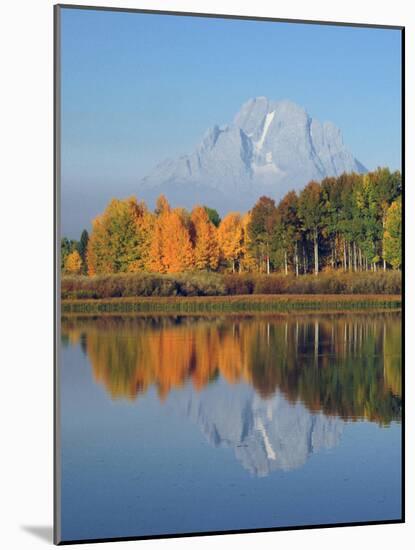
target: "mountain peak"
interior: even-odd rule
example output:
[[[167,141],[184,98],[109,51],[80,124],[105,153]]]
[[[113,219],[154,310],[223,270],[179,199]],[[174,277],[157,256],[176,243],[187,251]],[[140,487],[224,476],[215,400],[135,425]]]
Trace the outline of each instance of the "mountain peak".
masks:
[[[344,172],[366,172],[365,168],[345,147],[340,129],[331,122],[321,122],[311,117],[303,107],[288,99],[274,101],[262,95],[250,99],[243,104],[231,123],[223,126],[215,125],[207,131],[193,153],[159,165],[154,172],[140,182],[140,195],[151,201],[160,192],[165,193],[171,202],[190,207],[201,200],[218,209],[221,213],[238,208],[248,210],[261,194],[267,194],[278,201],[288,190],[301,188],[311,180],[320,180],[328,176],[337,176]]]

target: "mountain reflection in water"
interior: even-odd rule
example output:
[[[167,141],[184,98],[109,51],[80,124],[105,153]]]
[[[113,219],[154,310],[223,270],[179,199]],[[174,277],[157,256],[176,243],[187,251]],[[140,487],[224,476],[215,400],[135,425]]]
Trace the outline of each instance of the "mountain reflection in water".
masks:
[[[321,413],[311,413],[301,402],[291,403],[278,390],[271,398],[264,400],[251,387],[237,384],[231,394],[224,384],[219,383],[210,387],[205,392],[195,392],[187,390],[173,394],[169,403],[198,425],[208,442],[215,447],[233,447],[235,456],[245,469],[257,476],[265,476],[274,470],[282,470],[286,471],[298,468],[304,465],[310,455],[322,449],[330,449],[338,444],[343,430],[344,421],[336,417],[328,417]]]

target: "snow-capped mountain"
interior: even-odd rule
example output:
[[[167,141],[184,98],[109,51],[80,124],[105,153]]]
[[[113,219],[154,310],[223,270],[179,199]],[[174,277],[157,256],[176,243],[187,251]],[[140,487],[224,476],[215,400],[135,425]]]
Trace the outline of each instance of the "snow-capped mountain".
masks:
[[[243,384],[233,386],[231,393],[225,382],[221,381],[208,387],[199,393],[188,387],[169,395],[169,406],[190,418],[200,429],[210,444],[216,447],[225,447],[232,448],[238,461],[255,476],[263,477],[275,470],[289,471],[303,466],[313,453],[332,448],[339,444],[345,421],[335,417],[328,417],[321,413],[311,413],[301,402],[291,403],[278,391],[270,399],[262,399],[253,388]]]
[[[279,199],[290,189],[300,189],[312,179],[320,180],[327,176],[337,176],[344,172],[365,172],[366,168],[350,153],[343,143],[341,132],[332,122],[321,123],[309,115],[304,108],[290,101],[272,101],[263,96],[247,101],[229,125],[210,128],[194,152],[174,160],[167,160],[158,165],[151,174],[141,180],[139,187],[139,196],[151,201],[163,192],[173,204],[190,207],[197,203],[207,204],[223,212],[236,209],[246,210],[251,207],[256,199],[263,194]]]

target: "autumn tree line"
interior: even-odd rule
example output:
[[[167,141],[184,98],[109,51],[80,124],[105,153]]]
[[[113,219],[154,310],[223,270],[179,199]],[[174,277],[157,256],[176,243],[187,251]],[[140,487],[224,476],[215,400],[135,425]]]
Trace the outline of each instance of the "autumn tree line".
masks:
[[[158,198],[155,210],[151,211],[144,202],[132,197],[122,200],[112,199],[104,212],[93,220],[91,236],[84,230],[78,242],[62,238],[61,249],[62,271],[67,274],[84,274],[90,276],[120,273],[179,273],[201,271],[237,273],[264,273],[279,272],[297,275],[312,273],[317,274],[323,270],[339,270],[354,272],[400,269],[402,264],[402,183],[400,171],[392,172],[386,168],[380,168],[375,171],[362,175],[353,173],[324,179],[319,183],[313,180],[299,193],[292,191],[286,194],[278,204],[271,198],[262,196],[248,213],[230,212],[221,220],[216,210],[198,204],[190,212],[184,208],[173,208],[163,194]]]

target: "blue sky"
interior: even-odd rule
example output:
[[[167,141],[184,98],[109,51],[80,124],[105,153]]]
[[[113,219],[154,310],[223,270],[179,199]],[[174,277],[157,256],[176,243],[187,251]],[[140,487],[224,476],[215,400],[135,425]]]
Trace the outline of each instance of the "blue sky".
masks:
[[[380,165],[400,169],[401,141],[400,111],[401,107],[401,31],[392,30],[217,19],[87,10],[62,9],[62,178],[63,218],[79,199],[101,203],[108,194],[119,196],[118,189],[134,191],[134,184],[161,160],[192,151],[208,127],[230,122],[242,104],[252,96],[266,96],[272,99],[290,99],[305,107],[310,115],[322,121],[330,120],[340,127],[346,144],[354,155],[370,170]]]

